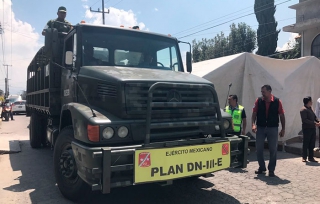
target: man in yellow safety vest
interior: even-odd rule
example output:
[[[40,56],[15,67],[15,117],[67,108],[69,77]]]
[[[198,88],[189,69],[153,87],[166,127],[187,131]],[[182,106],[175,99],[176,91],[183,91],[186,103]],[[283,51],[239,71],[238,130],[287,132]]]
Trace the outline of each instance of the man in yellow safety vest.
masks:
[[[238,103],[238,99],[237,95],[229,95],[228,100],[229,106],[226,106],[225,111],[226,109],[226,112],[232,115],[234,128],[234,134],[239,135],[245,135],[246,125],[246,114],[243,106],[239,105]],[[242,124],[242,128],[241,126]]]

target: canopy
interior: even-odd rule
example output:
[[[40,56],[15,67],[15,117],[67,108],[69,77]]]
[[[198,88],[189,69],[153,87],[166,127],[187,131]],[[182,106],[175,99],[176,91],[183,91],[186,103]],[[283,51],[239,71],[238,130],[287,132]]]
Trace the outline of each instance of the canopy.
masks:
[[[300,110],[303,105],[302,99],[306,96],[311,96],[314,102],[313,107],[320,96],[320,60],[315,57],[306,57],[290,60],[275,59],[247,53],[241,53],[235,55],[199,62],[193,64],[193,70],[192,74],[196,75],[211,81],[214,85],[219,98],[220,107],[224,108],[228,92],[229,84],[232,83],[230,90],[230,94],[236,94],[239,99],[239,104],[244,105],[247,116],[247,124],[246,133],[251,132],[251,121],[252,109],[256,98],[261,96],[261,87],[268,83],[272,88],[272,93],[282,101],[285,112],[286,122],[286,132],[285,137],[279,140],[284,141],[301,134],[301,125]],[[282,126],[279,125],[279,132]]]

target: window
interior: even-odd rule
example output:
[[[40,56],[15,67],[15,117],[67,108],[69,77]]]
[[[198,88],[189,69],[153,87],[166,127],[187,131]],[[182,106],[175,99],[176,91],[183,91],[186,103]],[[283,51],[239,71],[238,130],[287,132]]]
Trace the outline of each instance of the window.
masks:
[[[178,61],[177,54],[175,47],[169,47],[158,51],[157,54],[157,61],[159,67],[159,65],[161,66],[170,68],[170,69],[175,71],[179,71]]]
[[[143,54],[140,52],[131,51],[121,50],[117,49],[116,51],[115,49],[115,65],[120,66],[137,66],[143,61],[142,56],[143,58]]]
[[[179,71],[182,71],[183,69],[180,57],[178,54],[177,41],[173,39],[156,35],[150,35],[142,33],[120,30],[111,29],[110,31],[96,29],[89,32],[83,32],[82,44],[84,47],[88,44],[90,44],[92,48],[90,50],[96,58],[97,58],[103,62],[97,66],[118,66],[127,67],[144,68]],[[91,65],[85,63],[85,53],[82,54],[83,61],[82,65]],[[100,57],[96,56],[99,52]],[[91,27],[86,29],[92,29]]]
[[[311,48],[311,55],[316,57],[320,58],[320,34],[313,40]]]
[[[109,60],[109,51],[107,48],[97,47],[89,43],[86,43],[83,47],[83,65],[86,66],[99,66],[110,65],[108,64]]]
[[[13,103],[15,104],[13,105],[25,105],[25,101],[17,101]]]

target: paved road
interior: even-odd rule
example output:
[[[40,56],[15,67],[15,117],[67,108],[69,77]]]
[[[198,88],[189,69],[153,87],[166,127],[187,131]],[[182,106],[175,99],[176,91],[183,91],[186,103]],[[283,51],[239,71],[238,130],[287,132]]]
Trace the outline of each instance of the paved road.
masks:
[[[279,158],[276,173],[277,177],[271,178],[264,176],[255,176],[254,171],[257,167],[254,150],[250,156],[251,162],[246,169],[234,169],[217,172],[214,177],[207,179],[203,178],[191,180],[177,180],[173,185],[164,187],[155,184],[134,186],[132,187],[113,189],[111,194],[107,195],[94,194],[90,199],[90,203],[164,203],[191,203],[226,203],[230,204],[245,203],[295,203],[299,204],[306,203],[320,203],[320,164],[308,163],[306,164],[301,162],[301,158],[288,153],[278,152]],[[29,119],[22,115],[15,117],[15,121],[3,122],[0,131],[0,142],[4,141],[3,138],[8,137],[20,140],[21,149],[21,153],[0,155],[0,203],[42,203],[46,204],[59,203],[72,203],[62,197],[57,187],[53,176],[52,151],[48,148],[35,150],[30,147],[28,139],[28,131],[27,127]],[[267,151],[264,155],[268,156]]]

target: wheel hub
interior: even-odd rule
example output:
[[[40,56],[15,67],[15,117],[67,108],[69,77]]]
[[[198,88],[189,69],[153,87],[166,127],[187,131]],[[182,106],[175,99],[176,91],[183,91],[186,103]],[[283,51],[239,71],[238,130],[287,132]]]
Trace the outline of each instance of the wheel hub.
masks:
[[[63,176],[69,179],[75,179],[77,176],[77,171],[76,167],[73,153],[71,149],[68,149],[63,152],[60,157],[60,170]]]

